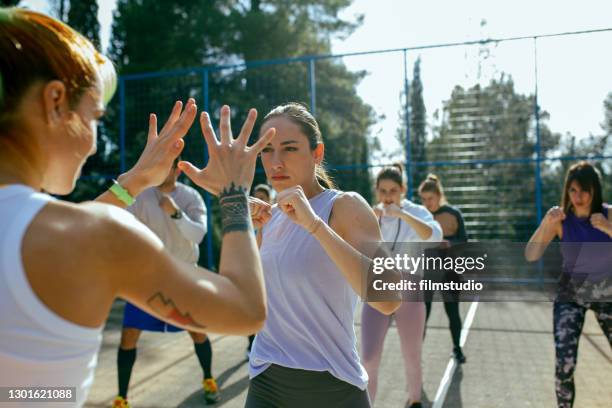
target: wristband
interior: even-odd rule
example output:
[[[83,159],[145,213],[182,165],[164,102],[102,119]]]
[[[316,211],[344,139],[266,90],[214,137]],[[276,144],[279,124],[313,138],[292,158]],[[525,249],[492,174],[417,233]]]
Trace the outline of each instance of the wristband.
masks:
[[[116,197],[119,200],[128,206],[131,206],[135,201],[134,197],[132,197],[126,189],[120,185],[117,181],[113,179],[113,185],[108,190],[113,193]]]

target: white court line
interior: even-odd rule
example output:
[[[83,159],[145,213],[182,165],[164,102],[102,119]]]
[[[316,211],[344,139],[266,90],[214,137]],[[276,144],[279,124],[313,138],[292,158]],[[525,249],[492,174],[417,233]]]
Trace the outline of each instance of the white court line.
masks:
[[[450,386],[450,383],[458,364],[457,364],[455,358],[451,357],[440,383],[433,402],[432,408],[442,408],[446,395]],[[471,327],[478,305],[478,301],[471,302],[462,330],[460,340],[460,346],[463,348],[466,342],[470,327]]]

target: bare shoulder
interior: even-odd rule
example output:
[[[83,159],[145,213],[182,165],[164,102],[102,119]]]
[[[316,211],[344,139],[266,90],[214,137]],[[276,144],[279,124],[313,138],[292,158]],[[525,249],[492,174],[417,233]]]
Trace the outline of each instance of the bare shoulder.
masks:
[[[372,209],[365,199],[359,194],[355,192],[343,192],[336,199],[334,203],[329,223],[332,228],[342,236],[345,231],[364,228],[365,229],[370,229],[374,228],[378,229],[377,219]]]
[[[111,259],[120,256],[127,251],[133,250],[132,246],[143,240],[159,248],[163,247],[158,238],[132,215],[123,209],[111,205],[94,202],[79,204],[60,201],[54,201],[47,204],[34,219],[25,236],[24,248],[28,248],[35,253],[45,252],[50,258],[50,264],[62,264],[66,263],[68,268],[72,265],[87,266],[94,270],[98,266],[102,266]]]
[[[341,192],[334,202],[333,211],[335,212],[339,210],[346,211],[364,211],[368,210],[373,212],[370,206],[367,202],[359,193],[355,192]]]
[[[125,275],[126,268],[136,268],[149,262],[151,252],[145,249],[155,248],[155,240],[145,238],[147,234],[132,215],[120,208],[98,203],[75,204],[61,201],[53,201],[46,204],[32,221],[23,238],[22,245],[22,260],[29,283],[39,299],[53,311],[71,322],[90,327],[97,327],[102,324]]]

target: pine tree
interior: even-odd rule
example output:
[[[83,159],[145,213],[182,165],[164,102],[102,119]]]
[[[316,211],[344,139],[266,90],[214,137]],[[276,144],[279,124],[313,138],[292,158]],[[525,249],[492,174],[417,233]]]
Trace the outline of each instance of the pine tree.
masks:
[[[97,15],[98,11],[98,7],[97,0],[77,0],[70,2],[70,8],[68,12],[67,21],[70,26],[78,31],[91,41],[95,45],[97,49],[100,49],[100,26]]]
[[[415,190],[421,182],[425,179],[427,172],[427,168],[423,166],[416,166],[415,163],[422,163],[427,161],[426,148],[426,111],[423,96],[423,85],[421,79],[420,58],[414,63],[413,77],[410,89],[410,125],[411,159],[413,163],[410,164],[412,168],[412,186]]]

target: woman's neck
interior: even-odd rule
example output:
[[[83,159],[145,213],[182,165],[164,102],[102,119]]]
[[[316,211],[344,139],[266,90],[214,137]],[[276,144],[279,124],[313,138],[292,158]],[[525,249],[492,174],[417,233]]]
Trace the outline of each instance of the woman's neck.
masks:
[[[579,218],[585,218],[589,216],[590,214],[590,209],[586,209],[580,208],[582,209],[577,209],[576,207],[572,207],[572,210],[575,216]]]
[[[316,180],[308,185],[302,185],[302,188],[307,199],[310,199],[325,190]]]
[[[37,191],[41,190],[42,186],[42,175],[38,172],[36,170],[32,164],[18,159],[15,157],[8,157],[0,154],[0,186],[12,184],[22,184],[30,187]]]

